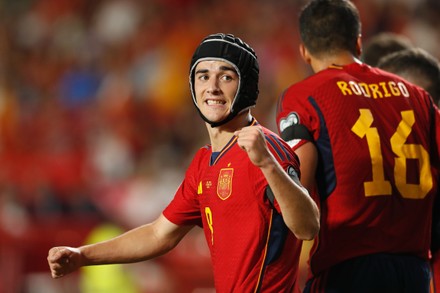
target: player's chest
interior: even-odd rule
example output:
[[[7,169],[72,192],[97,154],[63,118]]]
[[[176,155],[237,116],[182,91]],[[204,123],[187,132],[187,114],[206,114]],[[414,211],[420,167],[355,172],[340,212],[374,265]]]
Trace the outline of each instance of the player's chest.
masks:
[[[255,198],[255,183],[259,176],[254,174],[255,170],[253,170],[248,158],[239,156],[240,157],[229,158],[226,156],[214,164],[206,167],[199,173],[197,193],[201,206],[222,206],[239,205],[246,204],[251,198]]]

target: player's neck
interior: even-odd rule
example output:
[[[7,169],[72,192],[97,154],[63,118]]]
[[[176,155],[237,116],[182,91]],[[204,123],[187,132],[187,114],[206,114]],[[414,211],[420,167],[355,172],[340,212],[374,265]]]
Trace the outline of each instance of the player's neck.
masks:
[[[230,121],[223,125],[216,127],[211,127],[208,123],[206,125],[210,139],[211,146],[213,152],[221,151],[224,147],[231,139],[234,135],[235,131],[244,127],[248,126],[252,118],[250,112],[246,111],[238,115]]]
[[[324,70],[330,67],[331,66],[343,66],[356,62],[360,62],[357,58],[350,53],[348,52],[342,52],[342,53],[324,56],[323,56],[319,58],[311,58],[311,62],[310,64],[314,72],[316,73],[320,71]]]

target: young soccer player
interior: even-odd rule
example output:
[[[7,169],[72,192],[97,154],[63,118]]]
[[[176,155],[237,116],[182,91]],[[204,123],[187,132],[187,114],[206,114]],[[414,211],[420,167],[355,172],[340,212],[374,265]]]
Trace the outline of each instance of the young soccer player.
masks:
[[[409,38],[404,35],[392,32],[382,32],[373,36],[366,41],[364,47],[363,45],[362,52],[360,58],[363,62],[371,66],[377,67],[379,60],[384,56],[396,52],[412,48],[414,46]]]
[[[432,55],[422,48],[414,47],[415,48],[406,49],[383,56],[379,61],[377,67],[396,74],[417,85],[423,88],[430,94],[437,106],[439,105],[440,99],[440,62]]]
[[[53,278],[61,277],[85,265],[138,262],[163,254],[174,248],[185,235],[195,226],[202,226],[211,252],[216,292],[292,292],[295,285],[301,239],[313,239],[319,228],[319,213],[316,205],[307,192],[299,183],[298,162],[295,155],[286,143],[273,133],[259,124],[251,115],[250,108],[255,105],[258,95],[258,85],[259,69],[257,57],[253,49],[240,39],[228,34],[216,34],[206,37],[194,52],[190,68],[190,86],[194,104],[205,122],[211,144],[203,147],[197,152],[186,173],[185,177],[174,198],[160,217],[153,222],[132,230],[112,240],[76,248],[56,247],[49,251],[48,260]]]
[[[394,73],[419,86],[426,90],[431,96],[438,107],[440,100],[440,64],[437,59],[422,48],[416,47],[392,53],[381,58],[378,63],[378,67],[390,72]],[[433,210],[433,217],[431,241],[431,266],[434,292],[440,292],[440,255],[439,251],[440,245],[440,198],[437,197],[434,203]]]

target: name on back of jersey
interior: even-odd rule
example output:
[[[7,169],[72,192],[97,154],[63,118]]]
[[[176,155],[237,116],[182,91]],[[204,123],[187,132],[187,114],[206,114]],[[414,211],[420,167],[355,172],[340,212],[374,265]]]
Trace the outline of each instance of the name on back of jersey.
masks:
[[[410,95],[406,86],[403,82],[387,81],[376,83],[370,83],[351,81],[337,81],[336,83],[339,89],[343,95],[352,95],[363,96],[367,98],[371,98],[376,99],[382,98],[397,97],[402,96],[408,98]]]

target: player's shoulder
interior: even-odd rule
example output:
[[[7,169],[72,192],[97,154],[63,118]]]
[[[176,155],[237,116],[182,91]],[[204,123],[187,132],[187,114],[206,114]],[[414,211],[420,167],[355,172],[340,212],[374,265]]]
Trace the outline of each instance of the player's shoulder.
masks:
[[[322,70],[307,77],[300,81],[293,83],[284,91],[283,96],[294,96],[299,99],[301,98],[307,98],[315,93],[320,91],[324,88],[326,88],[330,85],[334,85],[336,80],[348,78],[350,74],[345,67],[339,66],[332,66],[328,68],[323,70]]]
[[[420,86],[410,82],[398,75],[390,72],[388,72],[379,68],[374,68],[373,66],[372,71],[373,71],[378,75],[388,78],[390,80],[394,81],[397,85],[401,87],[403,86],[407,90],[409,95],[417,97],[425,96],[429,96],[429,95],[426,90],[421,87]]]
[[[271,137],[275,139],[281,139],[278,134],[264,126],[260,124],[259,125],[261,128],[266,139]]]
[[[195,158],[202,158],[206,156],[210,156],[212,152],[212,149],[210,144],[207,144],[199,148],[195,155]]]
[[[191,162],[190,165],[189,169],[196,168],[203,164],[208,160],[209,160],[212,153],[210,144],[206,144],[198,149],[196,153],[195,153]]]
[[[263,131],[263,132],[272,152],[277,155],[278,159],[282,161],[296,161],[297,159],[296,155],[289,145],[288,145],[286,141],[284,140],[277,134],[268,128],[262,127]]]
[[[266,138],[267,137],[274,137],[276,139],[281,139],[279,135],[270,129],[260,124],[258,124],[261,128]]]
[[[420,87],[416,85],[411,83],[402,77],[394,73],[386,71],[380,68],[367,65],[364,65],[369,68],[369,72],[370,76],[374,76],[378,79],[385,80],[394,81],[396,84],[401,83],[410,88],[413,88],[417,90]]]
[[[413,107],[419,107],[423,105],[425,107],[430,108],[434,107],[434,103],[432,99],[427,91],[421,87],[408,81],[402,77],[394,73],[386,71],[380,68],[367,66],[369,67],[369,74],[373,77],[370,77],[370,81],[375,82],[379,85],[383,87],[390,87],[391,92],[394,90],[399,93],[398,97],[403,97],[412,100]]]
[[[318,73],[307,77],[304,79],[300,81],[293,83],[287,87],[285,91],[284,90],[284,95],[294,95],[299,97],[303,96],[305,97],[312,92],[319,86],[325,82],[325,79],[321,78],[322,74]]]

